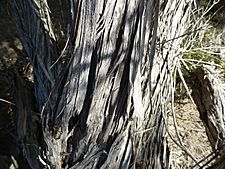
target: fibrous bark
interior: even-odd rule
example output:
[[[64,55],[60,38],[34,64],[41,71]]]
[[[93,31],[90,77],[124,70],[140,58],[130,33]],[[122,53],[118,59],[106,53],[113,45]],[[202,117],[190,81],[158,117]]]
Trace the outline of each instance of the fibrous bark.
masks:
[[[169,157],[165,134],[166,134],[164,119],[168,101],[170,99],[172,74],[174,67],[175,57],[179,52],[179,48],[183,39],[179,37],[185,33],[188,16],[191,8],[191,1],[173,0],[160,1],[156,0],[147,1],[135,0],[130,1],[118,0],[107,1],[103,0],[71,0],[71,14],[72,22],[70,23],[66,48],[66,63],[57,60],[60,56],[57,51],[57,47],[46,0],[12,0],[14,15],[20,37],[32,63],[34,71],[34,86],[38,109],[40,114],[43,131],[43,137],[47,147],[39,145],[46,158],[37,155],[42,163],[48,168],[59,169],[64,168],[103,168],[169,168]],[[38,168],[38,165],[30,163],[31,168]]]
[[[225,168],[224,157],[225,159],[225,153],[224,149],[225,145],[225,126],[224,128],[225,120],[225,92],[225,87],[218,75],[218,71],[213,68],[209,66],[204,66],[206,67],[199,68],[193,71],[191,74],[192,83],[191,84],[193,92],[192,91],[193,98],[196,104],[200,114],[200,117],[206,129],[206,133],[208,137],[212,147],[215,152],[215,156],[218,157],[215,163],[209,168],[216,169],[221,169]]]

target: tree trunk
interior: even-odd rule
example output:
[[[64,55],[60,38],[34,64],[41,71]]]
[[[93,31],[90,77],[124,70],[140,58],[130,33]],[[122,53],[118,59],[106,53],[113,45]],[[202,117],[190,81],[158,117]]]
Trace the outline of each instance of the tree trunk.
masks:
[[[18,129],[23,131],[19,140],[23,142],[24,153],[31,167],[36,169],[44,167],[54,169],[69,168],[73,169],[96,168],[157,168],[169,168],[169,155],[166,140],[166,132],[165,123],[167,104],[171,96],[171,82],[177,55],[183,39],[182,36],[185,32],[192,1],[174,0],[167,0],[162,3],[157,0],[145,1],[135,0],[131,1],[117,0],[108,1],[102,0],[71,0],[71,21],[68,30],[68,39],[63,52],[59,54],[47,3],[47,0],[13,0],[12,3],[15,20],[22,43],[32,63],[34,72],[34,88],[38,113],[42,125],[44,144],[38,136],[29,135],[28,129],[32,122],[28,117],[22,118],[23,122],[18,122]],[[27,138],[31,138],[35,145],[28,148]],[[17,100],[16,104],[20,108],[20,101],[26,102],[26,100]],[[19,116],[23,116],[23,111],[18,110]],[[66,58],[65,62],[61,59],[62,55]],[[28,111],[29,116],[34,112]],[[20,128],[23,123],[24,129]],[[31,154],[28,152],[36,152]]]
[[[225,94],[224,85],[219,78],[218,73],[216,70],[209,66],[205,66],[205,67],[197,69],[191,73],[191,82],[192,92],[193,98],[196,104],[200,114],[200,117],[206,129],[206,133],[208,137],[212,147],[214,150],[214,155],[217,159],[215,163],[209,168],[214,169],[221,169],[225,168],[225,153],[224,149],[225,145],[225,118],[224,120],[225,114]]]

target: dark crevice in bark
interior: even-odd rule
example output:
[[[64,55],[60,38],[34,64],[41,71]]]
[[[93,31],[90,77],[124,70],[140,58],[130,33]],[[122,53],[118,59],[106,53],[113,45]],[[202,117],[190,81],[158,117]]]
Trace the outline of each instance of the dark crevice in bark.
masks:
[[[113,54],[112,53],[112,57],[109,69],[107,73],[108,75],[111,74],[112,71],[115,71],[115,68],[118,68],[114,66],[117,65],[115,66],[119,66],[117,64],[117,62],[120,58],[121,56],[120,53],[121,53],[123,53],[120,50],[123,50],[123,37],[126,20],[127,10],[127,5],[126,3],[125,8],[123,15],[122,21],[119,29],[119,33],[116,41],[116,48]],[[119,51],[121,52],[119,53]]]
[[[93,93],[96,80],[96,74],[97,58],[96,60],[97,56],[98,50],[100,43],[97,42],[97,45],[96,45],[91,58],[90,71],[89,69],[88,81],[87,90],[85,98],[83,107],[81,112],[79,115],[75,115],[70,118],[71,125],[70,123],[69,127],[69,131],[71,131],[73,127],[75,133],[71,138],[71,139],[73,143],[71,151],[73,152],[74,150],[77,151],[77,148],[80,140],[86,135],[87,129],[86,123],[88,115],[88,114],[92,100]],[[75,161],[73,156],[69,158],[69,163],[68,161],[69,166],[73,166],[76,163],[80,161],[82,161],[83,157],[81,154],[80,158]],[[66,145],[72,145],[70,144],[72,143],[68,144]]]

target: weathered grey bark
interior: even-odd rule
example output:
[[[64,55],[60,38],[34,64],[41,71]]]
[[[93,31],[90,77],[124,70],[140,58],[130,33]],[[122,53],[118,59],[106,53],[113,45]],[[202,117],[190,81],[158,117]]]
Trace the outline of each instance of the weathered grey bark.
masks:
[[[200,117],[206,129],[206,133],[208,137],[212,147],[215,152],[215,156],[219,156],[218,157],[214,165],[212,165],[211,169],[221,169],[225,168],[225,140],[225,126],[224,128],[225,120],[225,86],[219,78],[217,70],[216,72],[212,67],[208,66],[204,67],[197,69],[191,73],[191,84],[193,92],[192,91],[193,98],[196,104],[200,114]]]
[[[183,38],[177,38],[186,32],[185,26],[191,5],[191,1],[175,0],[167,0],[162,3],[157,0],[151,0],[147,1],[135,0],[130,1],[118,0],[107,1],[103,0],[71,0],[71,16],[72,20],[69,32],[68,43],[66,55],[67,60],[64,64],[57,60],[59,56],[52,27],[46,0],[12,0],[15,19],[20,37],[34,67],[34,86],[38,109],[40,114],[46,148],[37,143],[41,151],[36,155],[47,168],[59,169],[64,168],[78,169],[89,168],[169,168],[169,157],[165,135],[166,131],[164,121],[167,103],[170,98],[172,73],[174,69],[175,57],[178,53]],[[31,168],[41,168],[35,163],[39,160],[30,162]],[[41,157],[41,153],[45,153],[45,158]],[[34,157],[30,156],[28,162]]]

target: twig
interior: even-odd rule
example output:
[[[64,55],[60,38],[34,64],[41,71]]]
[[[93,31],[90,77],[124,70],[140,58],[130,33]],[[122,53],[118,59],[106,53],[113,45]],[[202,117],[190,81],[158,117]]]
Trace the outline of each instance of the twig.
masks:
[[[0,101],[1,101],[8,104],[16,106],[15,105],[15,103],[13,103],[4,99],[1,99],[0,97]]]
[[[157,126],[152,126],[154,127],[148,128],[144,130],[137,131],[133,133],[134,135],[137,134],[144,133],[150,131],[156,127]]]
[[[182,140],[181,140],[177,125],[175,111],[174,99],[175,101],[174,97],[175,99],[174,95],[175,91],[175,87],[176,79],[175,81],[176,77],[177,67],[175,67],[174,80],[170,83],[174,83],[170,86],[174,86],[171,88],[173,89],[172,93],[171,97],[172,95],[171,102],[171,107],[173,119],[173,122],[176,133],[176,135],[181,145],[183,146]]]
[[[192,59],[182,59],[185,61],[190,63],[193,62],[200,63],[208,65],[215,66],[222,68],[222,66],[218,64],[204,61],[200,60]]]
[[[211,152],[211,153],[207,155],[207,156],[202,159],[197,163],[190,168],[190,169],[194,169],[197,165],[201,163],[214,154],[216,152]],[[215,158],[215,156],[214,156],[204,164],[201,166],[201,168],[205,166]]]
[[[189,97],[194,105],[195,103],[191,95],[190,90],[189,90],[186,82],[184,78],[181,70],[180,67],[177,67],[178,69],[177,68],[180,79],[181,77],[181,81],[182,81],[185,88]]]

